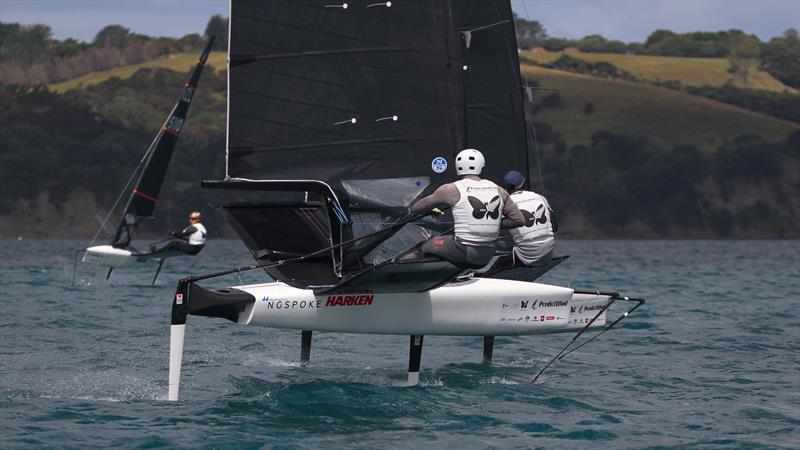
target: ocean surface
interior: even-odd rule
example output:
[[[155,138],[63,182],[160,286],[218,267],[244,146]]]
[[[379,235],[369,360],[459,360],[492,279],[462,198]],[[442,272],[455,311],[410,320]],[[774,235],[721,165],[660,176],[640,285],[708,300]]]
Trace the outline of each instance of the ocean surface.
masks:
[[[239,241],[211,241],[200,256],[169,259],[155,287],[150,285],[155,266],[116,270],[106,283],[106,270],[80,266],[73,286],[73,251],[86,241],[0,241],[0,448],[495,448],[800,448],[800,241],[564,241],[558,251],[573,256],[539,281],[585,289],[613,290],[647,299],[647,304],[606,334],[552,366],[535,385],[529,380],[573,335],[498,337],[492,365],[481,364],[482,338],[426,336],[420,386],[405,387],[409,337],[315,333],[310,367],[299,367],[300,331],[238,326],[221,319],[189,317],[180,403],[166,402],[170,303],[178,278],[253,262]],[[205,285],[219,287],[240,283],[236,276]],[[246,272],[240,282],[262,282],[263,275]]]

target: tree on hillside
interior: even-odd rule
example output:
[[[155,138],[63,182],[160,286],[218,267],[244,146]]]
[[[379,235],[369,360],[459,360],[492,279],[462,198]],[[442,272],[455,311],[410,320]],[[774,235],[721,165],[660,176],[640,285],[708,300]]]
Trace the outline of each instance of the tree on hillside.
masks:
[[[761,47],[760,43],[749,38],[746,36],[743,35],[732,38],[731,47],[728,57],[730,65],[728,72],[741,81],[747,88],[750,72],[756,68],[756,59],[759,55],[761,51]]]
[[[761,41],[754,35],[748,35],[737,29],[713,32],[696,32],[677,34],[669,30],[660,29],[654,32],[649,36],[644,45],[645,53],[653,55],[668,56],[703,57],[721,57],[728,56],[734,48],[744,46],[744,45],[761,47]]]
[[[32,25],[21,25],[17,23],[0,23],[0,61],[13,61],[21,64],[26,67],[36,63],[45,62],[49,60],[49,55],[48,48],[52,41],[52,32],[49,26],[40,24]]]
[[[647,39],[645,43],[645,47],[650,47],[656,45],[665,40],[677,36],[674,32],[664,29],[658,29],[652,33]]]
[[[228,45],[228,19],[218,15],[213,15],[210,19],[207,25],[204,35],[207,39],[212,35],[216,37],[216,49],[227,49]]]
[[[528,49],[539,45],[539,42],[547,38],[546,30],[544,28],[538,21],[534,20],[530,21],[519,17],[516,13],[513,13],[517,41],[518,43],[518,47],[522,49]]]
[[[800,40],[797,29],[789,29],[779,38],[773,38],[763,47],[761,58],[761,67],[786,85],[796,88],[800,88]]]
[[[94,45],[98,47],[114,47],[120,49],[126,47],[131,36],[130,30],[120,25],[108,25],[98,32],[94,40]]]

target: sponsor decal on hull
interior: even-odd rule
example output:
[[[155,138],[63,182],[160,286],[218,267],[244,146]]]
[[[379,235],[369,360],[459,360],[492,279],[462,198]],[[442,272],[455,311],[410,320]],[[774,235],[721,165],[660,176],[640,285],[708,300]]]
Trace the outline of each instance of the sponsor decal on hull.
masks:
[[[580,306],[578,312],[579,314],[585,312],[594,311],[598,311],[604,308],[606,304],[598,304],[594,305],[588,305],[584,306],[584,305]]]
[[[366,294],[364,295],[348,295],[328,296],[325,305],[326,307],[349,306],[367,306],[372,305],[375,296],[371,294]]]
[[[262,297],[261,302],[266,303],[267,309],[314,309],[326,307],[368,306],[373,304],[374,299],[374,295],[370,294],[366,295],[333,295],[329,296],[324,300],[319,299],[307,300],[295,300],[276,298],[272,298],[267,296]]]
[[[531,300],[520,300],[519,302],[512,305],[512,309],[525,309],[536,310],[542,308],[550,308],[563,307],[567,306],[569,301],[568,299],[560,300],[551,300],[545,301],[543,300],[533,299]],[[506,308],[510,306],[507,304],[503,303],[501,307]]]
[[[322,307],[322,300],[296,300],[274,299],[265,296],[262,301],[267,303],[267,309],[314,309]]]

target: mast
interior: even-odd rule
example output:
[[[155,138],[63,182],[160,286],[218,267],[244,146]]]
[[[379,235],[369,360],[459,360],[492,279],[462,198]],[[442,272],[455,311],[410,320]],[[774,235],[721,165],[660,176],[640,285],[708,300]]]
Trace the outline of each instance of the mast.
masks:
[[[216,39],[212,36],[198,60],[189,78],[184,87],[184,91],[166,119],[151,145],[140,163],[141,172],[131,191],[130,196],[124,210],[121,221],[112,243],[113,247],[123,248],[129,245],[138,223],[139,219],[152,216],[177,141],[184,124],[192,99],[213,44]]]

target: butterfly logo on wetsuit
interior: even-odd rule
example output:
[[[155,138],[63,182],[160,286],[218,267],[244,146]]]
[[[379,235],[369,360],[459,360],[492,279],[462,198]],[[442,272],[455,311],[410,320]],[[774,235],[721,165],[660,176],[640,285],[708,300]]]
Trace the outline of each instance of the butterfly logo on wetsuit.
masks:
[[[493,197],[487,204],[475,197],[469,195],[467,198],[473,210],[472,214],[475,219],[497,219],[500,215],[500,204],[501,206],[500,195]]]
[[[545,224],[548,220],[546,215],[546,211],[544,205],[540,205],[535,212],[531,212],[520,208],[520,210],[526,222],[524,226],[527,227],[532,227],[536,224]],[[540,213],[542,214],[538,217],[536,216]]]

